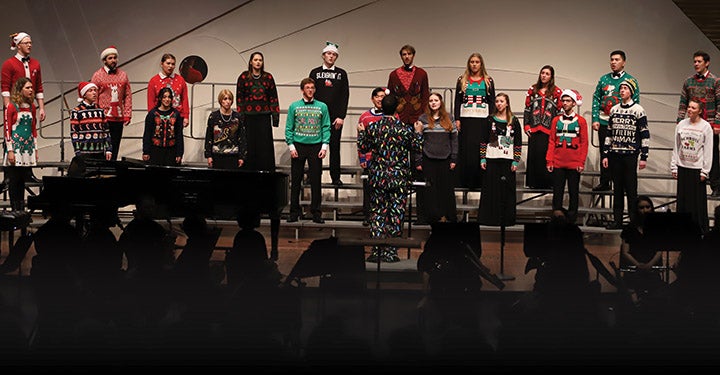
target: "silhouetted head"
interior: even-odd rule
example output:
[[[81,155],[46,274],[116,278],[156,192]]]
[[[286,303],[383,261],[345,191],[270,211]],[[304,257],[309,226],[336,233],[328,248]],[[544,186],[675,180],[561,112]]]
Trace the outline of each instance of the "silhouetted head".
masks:
[[[398,105],[398,101],[396,96],[391,94],[392,95],[387,95],[383,98],[382,103],[382,109],[384,114],[390,116],[396,113],[396,110]]]
[[[187,216],[186,216],[181,225],[181,227],[185,233],[189,236],[205,232],[207,229],[207,222],[205,218],[200,215],[192,214]]]

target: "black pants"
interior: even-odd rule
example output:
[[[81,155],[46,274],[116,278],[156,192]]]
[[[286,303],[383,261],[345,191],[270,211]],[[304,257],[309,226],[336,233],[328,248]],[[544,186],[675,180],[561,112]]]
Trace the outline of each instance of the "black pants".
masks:
[[[293,143],[299,156],[291,159],[291,191],[290,216],[301,216],[302,213],[299,201],[302,189],[302,183],[304,172],[304,168],[306,161],[308,166],[308,180],[311,186],[311,212],[314,217],[321,217],[321,211],[320,207],[321,201],[321,183],[322,161],[318,156],[321,149],[321,144],[307,144]]]
[[[415,202],[417,221],[418,223],[423,224],[427,223],[427,217],[425,209],[425,186],[414,186],[413,189],[415,192]],[[412,181],[422,182],[426,182],[425,175],[423,171],[417,170],[416,165],[413,161],[412,164]]]
[[[713,157],[712,166],[709,175],[708,181],[711,188],[713,192],[720,190],[720,154],[719,150],[720,144],[718,143],[720,139],[718,134],[713,134],[713,148],[712,153]]]
[[[238,155],[236,154],[229,155],[217,154],[212,154],[213,162],[213,169],[238,169]]]
[[[330,174],[332,181],[340,180],[340,172],[341,174],[340,165],[341,165],[340,148],[342,128],[336,130],[335,126],[331,125],[331,132],[329,148],[329,168]]]
[[[628,155],[621,155],[611,153],[608,158],[609,164],[609,168],[611,171],[613,187],[613,208],[614,222],[621,225],[623,221],[624,201],[625,196],[628,202],[628,211],[631,222],[635,222],[637,211],[637,184],[637,174],[638,156],[634,154]]]
[[[612,179],[611,174],[611,167],[605,168],[602,167],[602,163],[600,163],[600,185],[609,185]],[[607,126],[601,125],[598,130],[599,144],[599,149],[602,149],[606,139],[607,135]],[[601,155],[600,160],[604,157]]]
[[[112,160],[116,160],[118,159],[120,143],[122,138],[123,133],[124,123],[122,122],[112,122],[108,121],[108,124],[111,138],[112,154]]]
[[[5,166],[4,170],[8,180],[8,190],[12,211],[20,211],[24,209],[24,198],[25,182],[29,181],[31,173],[31,167]]]
[[[366,167],[363,171],[363,176],[366,178],[362,178],[363,190],[363,212],[365,220],[369,220],[371,216],[370,205],[370,200],[371,202],[370,196],[371,188],[369,184],[368,171]]]
[[[175,147],[161,147],[151,146],[149,154],[149,161],[151,164],[167,166],[177,166],[178,164],[176,161],[176,151]]]
[[[579,190],[580,174],[576,169],[554,168],[552,173],[553,185],[553,193],[552,206],[553,210],[561,210],[563,203],[565,185],[567,184],[569,200],[568,213],[568,220],[573,223],[577,218],[579,195]]]

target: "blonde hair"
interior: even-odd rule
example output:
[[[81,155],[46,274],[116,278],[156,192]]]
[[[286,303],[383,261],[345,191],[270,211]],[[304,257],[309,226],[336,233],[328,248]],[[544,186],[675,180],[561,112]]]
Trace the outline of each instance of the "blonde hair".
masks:
[[[222,100],[226,97],[230,98],[231,102],[234,100],[234,96],[232,92],[231,91],[227,89],[224,89],[220,91],[218,95],[218,104],[222,104]]]
[[[439,121],[440,126],[444,128],[448,132],[452,131],[452,123],[449,115],[446,109],[442,96],[438,92],[433,92],[428,96],[437,96],[440,101],[440,108],[438,109]],[[429,103],[425,110],[428,120],[428,127],[433,130],[435,123]]]
[[[479,58],[480,62],[480,70],[479,72],[483,78],[485,82],[488,89],[490,85],[490,78],[487,73],[483,58],[480,53],[475,52],[471,54],[468,58],[465,71],[462,76],[459,77],[461,84],[460,86],[462,91],[465,92],[467,87],[468,80],[470,75],[470,60],[474,57]]]

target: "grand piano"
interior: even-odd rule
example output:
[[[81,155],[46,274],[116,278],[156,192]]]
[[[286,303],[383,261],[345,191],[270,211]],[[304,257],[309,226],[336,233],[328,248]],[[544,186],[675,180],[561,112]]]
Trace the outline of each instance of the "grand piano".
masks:
[[[28,196],[28,209],[35,210],[67,209],[76,214],[87,212],[98,207],[115,209],[134,204],[144,197],[153,197],[156,206],[155,217],[160,220],[196,214],[202,215],[210,219],[235,220],[239,212],[265,214],[271,219],[272,255],[277,257],[277,237],[279,229],[279,214],[288,203],[288,174],[280,172],[215,169],[183,166],[177,167],[150,165],[140,160],[124,158],[120,161],[110,161],[91,159],[79,159],[75,157],[66,176],[44,176],[42,190],[37,196]]]

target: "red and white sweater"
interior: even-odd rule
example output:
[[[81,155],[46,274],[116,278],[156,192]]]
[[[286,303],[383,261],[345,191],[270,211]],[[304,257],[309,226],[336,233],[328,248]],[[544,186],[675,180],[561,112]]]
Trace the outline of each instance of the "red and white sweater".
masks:
[[[188,91],[186,82],[182,76],[174,73],[169,76],[164,75],[162,72],[151,78],[148,84],[147,96],[148,110],[149,111],[155,107],[157,103],[157,96],[160,90],[165,87],[170,87],[173,92],[173,108],[177,109],[184,119],[189,119],[189,112]]]
[[[27,64],[27,70],[25,65],[22,61],[22,57],[19,53],[14,56],[8,59],[3,63],[0,82],[2,96],[9,97],[12,90],[12,87],[17,80],[22,77],[30,78],[37,99],[44,99],[40,65],[39,61],[31,57]]]
[[[132,93],[127,75],[124,71],[117,69],[115,73],[110,74],[108,68],[104,66],[94,73],[90,81],[98,87],[98,106],[104,110],[107,122],[127,122],[131,119],[132,113]]]
[[[562,114],[556,117],[552,120],[546,159],[547,166],[551,166],[555,168],[571,169],[575,169],[579,167],[584,167],[588,151],[588,132],[586,120],[573,112],[569,115]]]

